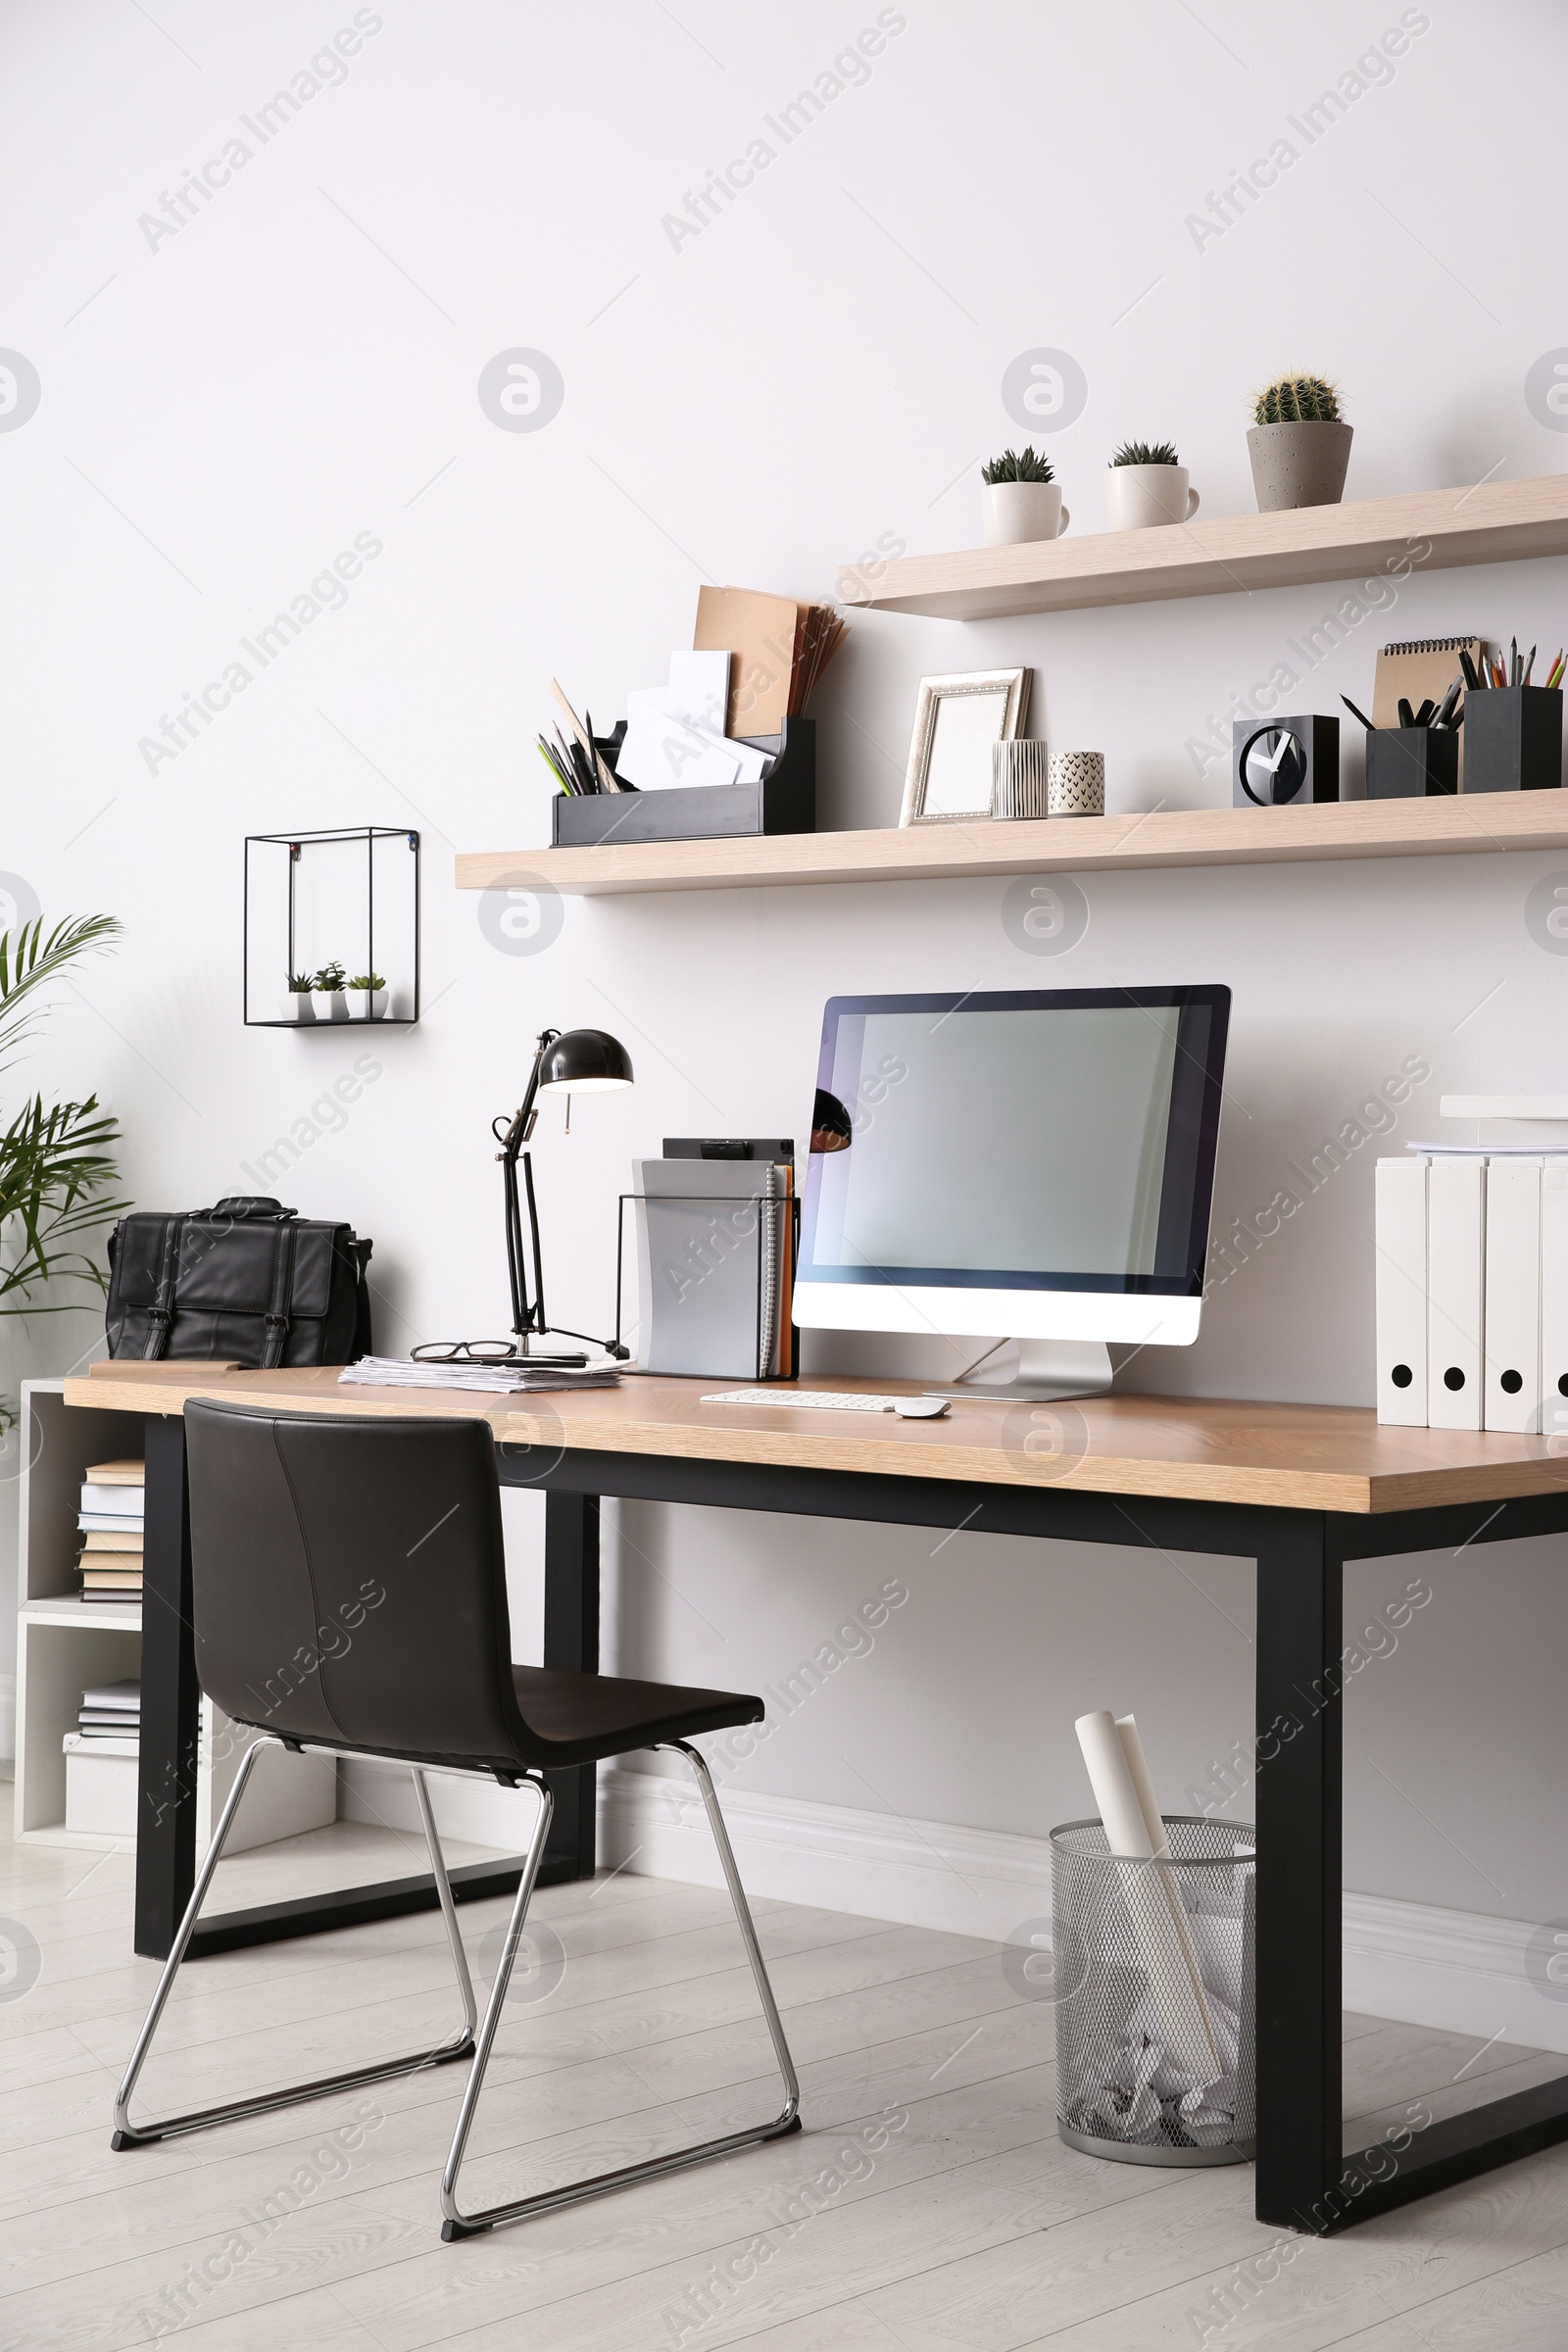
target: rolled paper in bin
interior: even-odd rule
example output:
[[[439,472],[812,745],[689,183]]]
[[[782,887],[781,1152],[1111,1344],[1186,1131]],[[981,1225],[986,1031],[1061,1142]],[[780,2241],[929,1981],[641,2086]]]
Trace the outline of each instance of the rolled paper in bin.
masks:
[[[1163,2024],[1172,2060],[1200,2085],[1213,2084],[1224,2071],[1209,2024],[1200,1981],[1174,1874],[1159,1860],[1116,1719],[1105,1709],[1079,1718],[1075,1727],[1112,1856],[1149,1865],[1147,1869],[1122,1873],[1123,1891],[1155,2010]],[[1157,1834],[1167,1856],[1169,1851],[1161,1828]]]

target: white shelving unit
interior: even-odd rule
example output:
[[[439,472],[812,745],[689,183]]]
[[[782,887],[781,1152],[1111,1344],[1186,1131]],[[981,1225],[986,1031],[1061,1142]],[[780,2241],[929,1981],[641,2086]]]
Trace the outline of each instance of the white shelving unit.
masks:
[[[141,1604],[82,1602],[76,1571],[79,1487],[89,1463],[141,1454],[144,1427],[140,1415],[66,1409],[59,1379],[23,1383],[23,1467],[20,1489],[18,1688],[15,1827],[18,1841],[104,1850],[133,1845],[133,1839],[67,1830],[64,1735],[74,1728],[83,1689],[92,1684],[140,1676]],[[336,1819],[336,1770],[331,1758],[271,1753],[259,1763],[226,1850],[233,1853],[327,1825]],[[204,1851],[250,1737],[204,1701],[197,1785],[197,1846]]]

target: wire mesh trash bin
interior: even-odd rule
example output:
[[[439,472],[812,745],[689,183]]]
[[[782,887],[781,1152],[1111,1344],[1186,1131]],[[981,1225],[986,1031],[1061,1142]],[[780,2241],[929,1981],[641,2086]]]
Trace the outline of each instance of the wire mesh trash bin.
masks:
[[[1065,1824],[1051,1832],[1055,1980],[1058,2132],[1065,2144],[1117,2161],[1179,2166],[1225,2164],[1251,2158],[1255,2132],[1254,1899],[1255,1837],[1251,1827],[1199,1817],[1163,1816],[1170,1861],[1116,1858],[1098,1818]]]

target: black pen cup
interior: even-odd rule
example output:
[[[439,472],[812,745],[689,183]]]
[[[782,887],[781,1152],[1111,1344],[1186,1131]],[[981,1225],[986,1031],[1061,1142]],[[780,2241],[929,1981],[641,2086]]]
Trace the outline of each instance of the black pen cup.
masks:
[[[1561,688],[1517,686],[1467,693],[1464,704],[1465,793],[1561,788],[1563,697]]]
[[[1373,800],[1456,794],[1458,787],[1458,732],[1448,728],[1402,727],[1373,729],[1366,738],[1366,799]]]

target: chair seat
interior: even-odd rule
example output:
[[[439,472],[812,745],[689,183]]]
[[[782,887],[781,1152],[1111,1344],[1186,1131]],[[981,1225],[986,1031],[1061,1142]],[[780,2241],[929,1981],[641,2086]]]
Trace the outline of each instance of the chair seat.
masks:
[[[573,1672],[513,1665],[513,1678],[519,1710],[536,1737],[557,1752],[550,1760],[563,1766],[592,1762],[663,1741],[757,1722],[764,1716],[763,1702],[756,1696]]]

